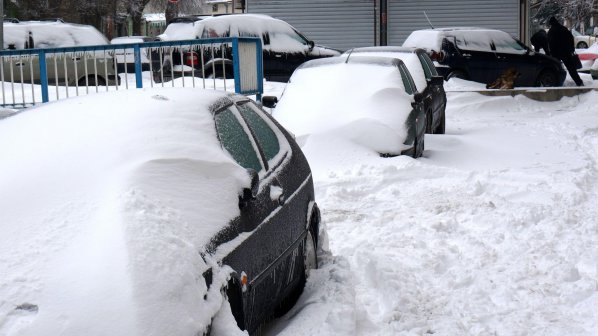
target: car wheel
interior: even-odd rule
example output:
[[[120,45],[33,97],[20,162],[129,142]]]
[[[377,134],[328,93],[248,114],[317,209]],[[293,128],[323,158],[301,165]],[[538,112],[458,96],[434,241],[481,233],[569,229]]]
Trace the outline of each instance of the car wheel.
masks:
[[[213,78],[220,79],[233,79],[234,77],[232,69],[228,67],[226,67],[223,72],[223,70],[221,66],[216,66],[215,74],[213,73],[211,67],[208,71],[207,69],[205,74],[206,78],[213,79]]]
[[[536,81],[536,86],[545,87],[553,87],[558,85],[558,81],[557,76],[555,72],[550,70],[543,70],[539,75]]]
[[[305,239],[304,248],[304,277],[305,279],[309,278],[309,275],[312,269],[317,269],[317,251],[315,241],[310,229],[307,234]]]
[[[588,44],[585,42],[582,41],[578,43],[576,47],[576,48],[580,49],[584,49],[588,48]]]
[[[447,80],[452,78],[467,79],[469,79],[468,78],[465,72],[461,70],[454,70],[450,72],[447,77]]]
[[[446,117],[444,111],[441,116],[440,122],[434,131],[434,134],[445,134],[445,119]]]
[[[106,82],[103,77],[98,76],[97,79],[97,83],[96,81],[96,77],[94,76],[87,76],[89,77],[84,77],[78,80],[78,86],[83,87],[87,86],[85,85],[92,86],[106,86]]]

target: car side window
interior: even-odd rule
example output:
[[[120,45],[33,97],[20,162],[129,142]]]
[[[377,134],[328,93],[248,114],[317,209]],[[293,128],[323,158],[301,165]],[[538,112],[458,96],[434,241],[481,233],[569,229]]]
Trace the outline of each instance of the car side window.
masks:
[[[470,50],[485,51],[492,51],[493,47],[486,31],[470,31],[463,33],[455,34],[455,37],[457,45],[460,49]]]
[[[410,95],[411,95],[418,91],[408,71],[402,63],[400,66],[399,64],[399,69],[401,74],[402,80],[405,87],[406,92]]]
[[[235,114],[230,108],[228,108],[215,114],[215,121],[218,137],[223,147],[242,167],[254,169],[258,172],[262,170],[261,162],[255,150],[251,139],[245,129],[240,123]]]
[[[251,129],[264,154],[266,161],[272,160],[280,151],[280,146],[277,135],[275,133],[262,117],[258,115],[254,109],[250,106],[250,102],[237,106],[247,124]]]

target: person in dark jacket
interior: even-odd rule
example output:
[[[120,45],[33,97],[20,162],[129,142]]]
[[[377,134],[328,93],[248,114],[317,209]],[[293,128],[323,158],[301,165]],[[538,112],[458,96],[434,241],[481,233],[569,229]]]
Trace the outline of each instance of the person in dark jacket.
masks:
[[[551,17],[549,21],[550,29],[547,35],[549,48],[550,50],[551,56],[561,60],[567,69],[571,77],[578,86],[583,86],[583,82],[578,74],[573,57],[573,54],[575,50],[574,43],[574,39],[572,33],[567,28],[560,24],[555,17]]]
[[[531,38],[531,42],[534,47],[535,52],[539,52],[541,48],[542,49],[546,55],[550,55],[550,51],[548,43],[548,37],[546,32],[544,29],[540,29],[539,31],[534,34]]]

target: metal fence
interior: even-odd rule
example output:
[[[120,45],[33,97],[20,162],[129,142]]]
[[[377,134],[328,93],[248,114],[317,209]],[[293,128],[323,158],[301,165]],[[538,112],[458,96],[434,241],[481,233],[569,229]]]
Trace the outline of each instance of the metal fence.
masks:
[[[147,87],[194,87],[223,90],[248,95],[256,95],[259,101],[263,92],[263,68],[261,39],[234,37],[227,38],[121,44],[79,47],[14,50],[5,50],[0,52],[0,80],[1,106],[19,108],[75,96],[105,91],[113,91]]]

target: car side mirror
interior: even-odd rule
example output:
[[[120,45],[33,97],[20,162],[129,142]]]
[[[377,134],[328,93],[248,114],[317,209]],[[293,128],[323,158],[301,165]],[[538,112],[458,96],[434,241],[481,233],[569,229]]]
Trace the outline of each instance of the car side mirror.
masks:
[[[444,80],[445,79],[441,76],[432,76],[429,80],[430,85],[435,86],[443,86]]]
[[[275,96],[266,96],[262,97],[262,106],[270,108],[275,108],[278,102],[278,98]]]
[[[251,182],[249,188],[243,188],[242,194],[239,198],[239,207],[244,208],[248,202],[256,198],[259,192],[259,176],[256,170],[249,168],[248,167],[247,171],[250,176]]]
[[[314,41],[309,40],[308,42],[309,50],[312,51],[314,49],[315,45]]]

